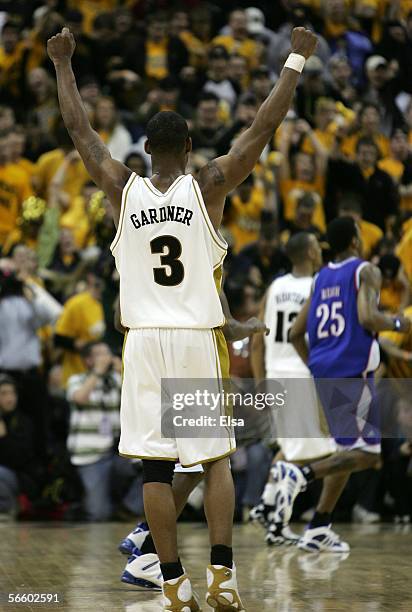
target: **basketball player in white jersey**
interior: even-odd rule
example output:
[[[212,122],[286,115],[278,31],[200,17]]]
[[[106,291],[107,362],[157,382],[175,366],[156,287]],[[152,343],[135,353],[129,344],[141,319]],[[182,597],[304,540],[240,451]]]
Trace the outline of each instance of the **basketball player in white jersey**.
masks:
[[[312,384],[310,371],[295,350],[289,340],[289,332],[295,319],[310,295],[314,272],[319,270],[322,263],[321,248],[315,235],[305,232],[300,232],[292,237],[286,245],[286,252],[293,265],[292,272],[275,279],[269,287],[261,307],[261,318],[270,331],[269,335],[264,338],[255,337],[252,344],[252,367],[257,381],[273,379],[283,384],[288,391],[287,404],[283,409],[279,408],[275,415],[276,432],[282,455],[290,462],[300,463],[311,459],[327,456],[337,450],[333,440],[322,431],[319,408],[315,388]],[[292,533],[286,524],[277,524],[273,521],[275,501],[275,486],[271,470],[260,504],[251,510],[250,518],[264,524],[267,530],[265,541],[269,544],[296,543],[300,538]],[[285,379],[296,379],[296,384],[289,384]],[[308,379],[307,385],[302,379]],[[275,457],[274,464],[279,457]]]
[[[66,127],[92,179],[107,195],[112,205],[117,232],[111,247],[120,277],[120,305],[123,325],[130,330],[125,343],[119,453],[141,458],[143,462],[145,512],[159,557],[163,576],[164,611],[174,612],[200,609],[190,582],[178,557],[175,502],[171,485],[175,463],[178,458],[184,467],[202,464],[205,471],[205,506],[211,545],[211,561],[207,569],[207,603],[216,610],[242,610],[232,555],[232,530],[234,506],[234,489],[228,458],[235,449],[233,431],[216,438],[169,438],[161,436],[161,379],[212,379],[218,392],[222,387],[221,379],[227,377],[228,355],[221,328],[224,319],[216,285],[226,251],[226,244],[218,232],[222,217],[225,197],[251,173],[264,149],[288,111],[305,61],[316,50],[317,36],[303,28],[293,29],[291,41],[292,51],[275,87],[261,106],[251,126],[238,137],[228,154],[209,162],[199,173],[199,182],[185,173],[191,146],[187,123],[179,114],[161,111],[148,122],[145,149],[152,157],[153,176],[150,180],[138,177],[123,164],[113,159],[99,135],[92,129],[77,88],[70,60],[75,48],[74,38],[66,27],[48,41],[48,53],[55,66],[60,107]]]

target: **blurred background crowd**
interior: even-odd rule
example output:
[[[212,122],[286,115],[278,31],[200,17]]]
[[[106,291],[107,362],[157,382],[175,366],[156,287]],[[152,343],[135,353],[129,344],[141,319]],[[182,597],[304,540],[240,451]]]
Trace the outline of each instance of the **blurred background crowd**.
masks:
[[[321,241],[327,261],[326,223],[338,215],[352,215],[360,224],[365,256],[378,264],[383,274],[382,309],[412,315],[412,0],[308,0],[250,1],[158,0],[0,0],[0,518],[128,519],[142,512],[140,464],[116,456],[121,375],[121,334],[114,328],[114,310],[118,292],[118,278],[109,249],[114,229],[107,200],[91,181],[66,132],[59,112],[53,68],[46,55],[46,40],[67,24],[77,42],[73,64],[80,92],[92,123],[114,156],[142,176],[151,176],[150,158],[144,151],[145,125],[158,110],[176,110],[188,120],[194,147],[188,170],[195,174],[208,160],[227,151],[236,136],[252,123],[258,108],[275,83],[290,49],[291,28],[301,25],[312,28],[320,36],[317,52],[306,63],[292,108],[253,172],[227,199],[222,231],[230,247],[225,269],[225,289],[233,315],[241,321],[256,314],[264,291],[274,277],[291,269],[283,248],[290,236],[302,230],[314,233]],[[381,470],[353,476],[338,508],[341,517],[370,523],[384,517],[407,523],[411,510],[412,404],[404,398],[396,409],[403,434],[384,442]],[[241,520],[243,508],[257,504],[276,445],[269,446],[256,430],[242,442],[232,462],[237,491],[237,518]],[[412,379],[412,335],[383,334],[381,376]],[[251,377],[248,339],[230,344],[232,376],[237,380]],[[313,507],[316,489],[304,499],[298,514]],[[187,513],[190,519],[197,514],[199,491]]]

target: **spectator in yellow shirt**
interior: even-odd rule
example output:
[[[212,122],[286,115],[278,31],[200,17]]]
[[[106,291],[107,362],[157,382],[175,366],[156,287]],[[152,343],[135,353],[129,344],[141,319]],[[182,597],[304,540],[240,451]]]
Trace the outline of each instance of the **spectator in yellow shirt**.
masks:
[[[70,298],[65,304],[61,315],[56,324],[54,338],[56,347],[63,349],[63,379],[65,384],[70,376],[84,372],[85,366],[81,356],[81,350],[88,342],[101,339],[105,331],[104,315],[101,300],[104,283],[102,279],[90,272],[87,276],[87,286],[86,290]]]
[[[356,150],[359,140],[366,138],[372,139],[378,147],[381,157],[387,157],[389,154],[389,139],[381,133],[380,126],[381,119],[379,107],[373,103],[366,103],[361,110],[359,116],[360,129],[352,135],[345,138],[341,146],[342,151],[349,159],[354,160],[356,156]]]
[[[255,41],[248,36],[247,21],[247,17],[245,11],[241,10],[234,10],[230,15],[228,25],[231,32],[227,35],[222,35],[215,37],[212,41],[213,46],[224,46],[227,50],[229,54],[236,53],[243,56],[248,60],[249,68],[255,68],[259,63],[260,58],[259,47]]]
[[[399,244],[396,249],[396,254],[400,259],[407,276],[412,285],[412,227],[408,227],[402,237]]]
[[[326,229],[325,216],[323,204],[323,199],[325,191],[325,175],[328,156],[326,151],[307,122],[302,120],[288,122],[282,131],[282,137],[280,141],[280,151],[282,155],[282,159],[279,169],[279,184],[283,205],[283,214],[285,221],[291,221],[295,218],[297,203],[300,197],[305,193],[312,193],[315,199],[315,208],[313,218],[314,225],[318,226],[323,233]],[[308,137],[315,151],[314,156],[299,151],[290,159],[292,140],[298,143]]]
[[[73,144],[65,128],[61,119],[59,119],[55,128],[54,133],[58,148],[41,155],[36,164],[33,176],[33,184],[36,191],[40,197],[47,199],[50,185],[57,172],[67,156],[73,151]],[[70,202],[81,193],[83,185],[91,179],[78,155],[73,154],[73,158],[67,170],[62,187],[63,191],[68,195]]]
[[[9,234],[16,228],[17,220],[21,213],[22,205],[23,201],[32,196],[32,190],[28,176],[23,170],[10,163],[10,155],[9,134],[0,134],[0,247],[2,247]]]
[[[260,224],[260,216],[265,204],[265,195],[263,187],[255,183],[253,175],[249,175],[247,179],[237,187],[234,193],[230,199],[230,211],[229,216],[230,220],[227,227],[231,234],[233,241],[232,245],[234,253],[238,253],[243,247],[257,240],[259,234]]]
[[[387,254],[380,257],[378,264],[382,274],[382,285],[380,297],[380,305],[381,309],[395,314],[400,312],[410,304],[411,291],[409,282],[404,272],[400,261],[398,257],[392,254]]]
[[[392,378],[412,378],[412,330],[402,333],[396,332],[381,332],[379,336],[379,342],[383,350],[389,357],[389,362],[387,368],[387,375]],[[410,306],[403,311],[404,316],[412,319],[412,306]]]
[[[25,49],[24,42],[20,40],[20,26],[15,22],[8,20],[2,27],[1,35],[0,56],[0,86],[2,93],[2,99],[11,104],[17,99],[21,93],[21,84],[23,79],[24,61],[24,55]]]
[[[332,149],[335,142],[335,137],[333,132],[330,128],[337,112],[336,109],[336,104],[334,99],[322,97],[317,99],[315,106],[315,113],[314,117],[315,127],[313,131],[318,140],[329,153]],[[314,147],[311,141],[310,137],[306,137],[303,142],[302,147],[303,152],[311,154],[315,153]]]
[[[10,158],[11,163],[27,173],[27,175],[30,181],[34,171],[35,165],[33,162],[23,156],[26,146],[26,133],[23,127],[19,125],[15,125],[11,130],[9,136]]]
[[[356,194],[349,194],[339,203],[338,212],[339,216],[351,216],[357,223],[361,233],[363,257],[368,260],[377,245],[384,235],[381,229],[376,225],[367,221],[362,218],[362,205]]]

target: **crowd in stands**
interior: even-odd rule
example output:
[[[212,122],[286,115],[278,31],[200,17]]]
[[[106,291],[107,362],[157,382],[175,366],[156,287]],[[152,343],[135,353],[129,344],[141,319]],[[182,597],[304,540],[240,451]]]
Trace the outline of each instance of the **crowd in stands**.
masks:
[[[188,171],[194,174],[212,158],[226,152],[237,135],[251,124],[259,107],[276,82],[290,49],[290,36],[293,26],[311,27],[320,37],[316,54],[306,62],[293,106],[251,175],[227,198],[222,231],[230,247],[225,266],[225,290],[234,316],[241,320],[257,314],[260,300],[272,278],[291,269],[283,248],[290,236],[301,231],[313,232],[320,240],[327,260],[326,224],[337,215],[352,215],[360,225],[365,257],[379,265],[383,278],[381,309],[412,315],[412,0],[312,0],[246,1],[180,0],[16,0],[0,3],[0,517],[101,519],[129,517],[142,512],[140,464],[116,457],[122,336],[113,326],[119,279],[109,247],[115,234],[108,199],[93,184],[65,129],[59,110],[53,67],[46,53],[46,41],[66,24],[74,34],[77,45],[73,63],[79,90],[91,121],[112,154],[142,176],[151,176],[150,158],[144,151],[145,125],[160,110],[176,110],[187,119],[194,147]],[[379,515],[407,520],[412,511],[412,405],[408,396],[398,405],[400,436],[384,443],[382,470],[353,477],[343,499],[342,515],[347,517],[354,506],[357,520],[373,521]],[[259,437],[243,442],[232,461],[238,495],[238,512],[257,503],[274,448]],[[412,379],[412,334],[382,334],[382,376]],[[248,339],[230,344],[232,377],[251,378]]]

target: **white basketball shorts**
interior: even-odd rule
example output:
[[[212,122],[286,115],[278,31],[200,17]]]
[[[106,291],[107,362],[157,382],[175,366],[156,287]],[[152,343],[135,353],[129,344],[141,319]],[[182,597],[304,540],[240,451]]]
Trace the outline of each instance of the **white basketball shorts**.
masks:
[[[229,427],[220,430],[219,437],[213,437],[213,430],[208,432],[208,438],[194,428],[194,437],[179,437],[179,431],[175,428],[173,437],[162,437],[162,408],[161,403],[162,379],[207,379],[215,382],[216,389],[220,389],[221,379],[229,379],[229,359],[226,342],[221,329],[140,328],[129,330],[125,339],[123,354],[123,379],[121,403],[121,435],[119,445],[119,452],[122,456],[149,459],[179,461],[183,467],[190,467],[212,461],[232,454],[236,448],[233,429]]]

